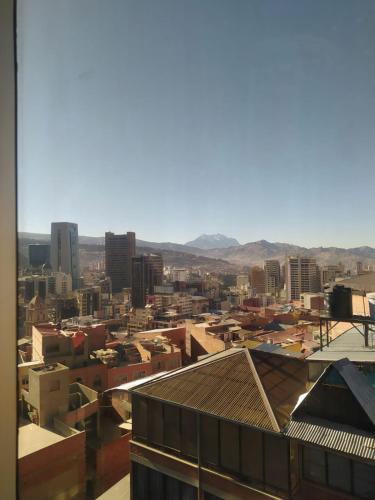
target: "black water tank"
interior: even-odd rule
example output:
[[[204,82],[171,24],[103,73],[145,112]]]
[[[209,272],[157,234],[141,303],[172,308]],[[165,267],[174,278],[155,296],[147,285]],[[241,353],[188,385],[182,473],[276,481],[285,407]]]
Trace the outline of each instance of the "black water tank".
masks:
[[[335,285],[331,291],[325,293],[325,300],[328,314],[333,317],[338,318],[351,318],[353,314],[352,307],[352,289],[346,287],[342,285]]]

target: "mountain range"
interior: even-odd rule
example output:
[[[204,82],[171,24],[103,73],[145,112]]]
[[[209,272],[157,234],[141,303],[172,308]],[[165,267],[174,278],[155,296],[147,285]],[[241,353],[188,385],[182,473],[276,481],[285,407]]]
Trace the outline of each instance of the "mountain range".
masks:
[[[228,271],[252,265],[263,265],[264,260],[273,258],[284,262],[286,255],[302,255],[316,258],[318,264],[322,265],[342,263],[346,268],[354,269],[359,260],[365,265],[375,265],[375,249],[367,246],[346,249],[335,247],[318,247],[308,248],[286,243],[270,242],[262,240],[241,245],[237,240],[220,235],[219,240],[225,244],[230,240],[234,240],[235,244],[229,247],[205,248],[198,248],[199,244],[203,245],[202,240],[212,242],[213,238],[205,238],[209,235],[204,235],[184,245],[170,242],[150,242],[142,240],[137,240],[137,252],[144,252],[157,251],[162,253],[166,265],[191,266],[202,266],[208,269],[213,269],[227,267]],[[96,237],[80,236],[80,249],[82,256],[86,255],[85,263],[92,259],[97,259],[104,254],[104,237]],[[20,232],[19,237],[19,243],[25,256],[26,246],[31,243],[42,243],[50,240],[50,234],[24,233]]]

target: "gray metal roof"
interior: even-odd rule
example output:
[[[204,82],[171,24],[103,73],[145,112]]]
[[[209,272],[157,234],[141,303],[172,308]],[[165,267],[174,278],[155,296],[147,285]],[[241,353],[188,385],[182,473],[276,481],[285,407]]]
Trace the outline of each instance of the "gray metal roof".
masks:
[[[324,346],[322,351],[318,350],[312,354],[307,359],[310,361],[336,361],[347,357],[350,361],[357,362],[375,362],[375,340],[370,333],[369,335],[370,347],[364,347],[364,336],[355,328],[351,328],[330,342],[329,346]],[[361,330],[363,327],[357,327]]]
[[[322,419],[307,416],[291,421],[284,433],[289,437],[294,439],[326,448],[332,450],[356,456],[368,460],[375,460],[375,434],[367,433],[349,426],[336,424]]]

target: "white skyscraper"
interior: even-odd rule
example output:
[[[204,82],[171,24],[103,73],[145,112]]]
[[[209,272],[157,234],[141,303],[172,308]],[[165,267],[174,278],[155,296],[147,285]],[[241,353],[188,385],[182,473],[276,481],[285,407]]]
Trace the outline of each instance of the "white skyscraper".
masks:
[[[80,274],[79,267],[79,257],[78,234],[78,225],[74,223],[64,222],[53,222],[51,225],[51,264],[53,271],[61,272],[72,275],[72,283],[73,289],[78,288]]]

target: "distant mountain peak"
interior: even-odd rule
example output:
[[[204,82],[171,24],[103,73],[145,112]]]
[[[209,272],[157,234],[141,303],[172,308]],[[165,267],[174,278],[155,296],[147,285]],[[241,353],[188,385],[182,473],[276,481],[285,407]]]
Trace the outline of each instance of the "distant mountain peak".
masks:
[[[214,234],[202,234],[196,239],[186,243],[187,246],[190,246],[205,250],[223,248],[227,248],[231,247],[240,246],[239,242],[235,238],[231,238],[224,235],[220,233]]]

